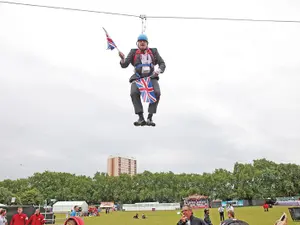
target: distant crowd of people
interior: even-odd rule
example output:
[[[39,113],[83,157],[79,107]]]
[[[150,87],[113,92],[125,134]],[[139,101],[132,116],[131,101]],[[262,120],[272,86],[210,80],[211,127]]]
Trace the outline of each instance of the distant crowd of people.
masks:
[[[21,207],[20,206],[17,210],[16,214],[14,214],[10,222],[10,225],[44,225],[45,223],[45,219],[43,215],[41,214],[39,209],[36,209],[34,214],[30,216],[30,218],[25,214],[23,212],[23,208]],[[6,210],[4,209],[0,209],[0,225],[8,225],[8,223],[6,217]]]
[[[184,205],[182,208],[181,217],[179,221],[178,220],[177,225],[213,225],[211,221],[209,213],[209,209],[207,208],[204,209],[204,217],[203,219],[195,217],[193,211],[192,207],[189,205]],[[226,209],[228,217],[228,219],[224,219],[224,214],[225,208],[222,206],[219,207],[218,210],[220,217],[220,225],[249,225],[247,222],[240,220],[235,217],[234,207],[230,204]],[[276,221],[275,225],[287,225],[287,218],[286,216],[280,220]]]
[[[96,206],[89,207],[88,211],[87,212],[83,212],[80,208],[79,206],[75,205],[74,208],[71,209],[71,212],[66,214],[66,220],[70,215],[71,217],[78,216],[82,216],[80,217],[89,216],[100,216],[101,208]],[[105,213],[108,214],[113,211],[114,211],[114,208],[107,207],[106,209],[105,207]]]

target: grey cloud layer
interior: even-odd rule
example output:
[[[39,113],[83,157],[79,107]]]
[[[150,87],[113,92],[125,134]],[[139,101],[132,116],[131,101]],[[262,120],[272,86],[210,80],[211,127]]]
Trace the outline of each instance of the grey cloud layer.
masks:
[[[0,180],[6,177],[15,178],[28,176],[37,171],[52,170],[91,175],[98,171],[106,171],[106,158],[112,154],[118,154],[136,157],[138,161],[138,170],[186,172],[209,172],[221,167],[231,169],[236,161],[249,162],[253,159],[263,157],[280,162],[291,162],[300,163],[299,150],[300,131],[299,66],[299,34],[287,26],[280,33],[273,27],[253,27],[249,24],[245,25],[224,26],[220,29],[213,23],[203,23],[199,45],[194,53],[184,44],[176,47],[176,51],[190,60],[189,64],[182,63],[182,59],[172,54],[174,43],[178,44],[177,40],[185,40],[186,32],[178,33],[178,22],[170,25],[168,32],[176,32],[176,40],[170,41],[167,35],[159,35],[165,31],[165,26],[158,27],[157,35],[151,34],[161,43],[159,47],[167,63],[167,69],[161,80],[162,92],[162,101],[159,107],[159,115],[154,119],[159,125],[155,128],[138,128],[131,126],[135,118],[130,100],[128,78],[133,70],[120,70],[115,52],[98,53],[101,47],[93,23],[84,31],[93,33],[92,45],[81,44],[75,51],[72,46],[78,44],[81,37],[75,37],[61,49],[63,57],[58,51],[60,42],[67,42],[69,37],[65,36],[62,40],[55,36],[55,48],[51,49],[51,44],[45,40],[38,42],[39,37],[51,39],[56,30],[44,26],[37,39],[34,34],[32,43],[30,30],[36,32],[36,26],[24,26],[24,30],[29,29],[25,36],[12,35],[16,44],[15,51],[13,43],[0,45],[0,149],[3,153],[1,165],[6,169],[0,171]],[[14,25],[3,25],[8,34],[21,28],[17,19]],[[192,36],[198,34],[192,25],[184,22],[184,27]],[[79,70],[80,65],[69,66],[65,62],[82,61],[84,70]],[[35,47],[32,51],[21,49],[23,41]],[[75,35],[80,28],[74,25],[68,29]],[[79,53],[73,59],[66,48]],[[126,41],[127,33],[121,43],[131,45],[132,39]],[[51,24],[53,19],[49,15],[44,17]],[[8,43],[10,38],[7,34],[6,42],[0,38],[1,43]],[[152,21],[151,26],[155,27],[159,22]],[[189,65],[199,65],[196,71]],[[59,32],[64,32],[64,27],[58,27]],[[238,26],[245,26],[241,31]],[[39,53],[38,47],[43,47]],[[93,57],[87,53],[94,53]],[[65,56],[71,57],[65,60]],[[96,67],[91,69],[89,65]]]

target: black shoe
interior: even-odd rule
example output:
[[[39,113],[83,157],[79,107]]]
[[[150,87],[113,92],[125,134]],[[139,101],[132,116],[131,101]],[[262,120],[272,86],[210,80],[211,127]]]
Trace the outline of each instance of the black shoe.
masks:
[[[152,121],[153,120],[148,118],[147,121],[147,125],[150,126],[155,126],[156,124]]]
[[[134,122],[134,125],[137,126],[142,126],[146,125],[146,121],[144,119],[140,118],[139,117],[138,121]]]

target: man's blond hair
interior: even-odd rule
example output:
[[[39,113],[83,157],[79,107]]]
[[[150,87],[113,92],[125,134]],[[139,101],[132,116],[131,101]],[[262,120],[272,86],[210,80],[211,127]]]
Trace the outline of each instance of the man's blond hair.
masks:
[[[75,221],[76,220],[70,219],[68,219],[66,223],[66,225],[77,225]]]

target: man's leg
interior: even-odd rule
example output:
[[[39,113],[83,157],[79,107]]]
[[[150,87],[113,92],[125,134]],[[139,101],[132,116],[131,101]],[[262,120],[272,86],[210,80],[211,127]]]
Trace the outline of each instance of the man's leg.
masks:
[[[148,111],[149,112],[147,121],[148,125],[156,126],[154,125],[156,124],[152,121],[152,117],[157,111],[157,109],[161,94],[160,87],[157,79],[151,79],[151,80],[153,87],[155,95],[157,101],[155,103],[149,104]]]
[[[131,85],[131,90],[130,94],[134,108],[135,114],[138,114],[139,116],[139,117],[138,121],[134,122],[134,125],[138,126],[141,125],[145,125],[146,123],[146,122],[143,115],[143,107],[140,96],[140,92],[136,84],[133,82]]]

